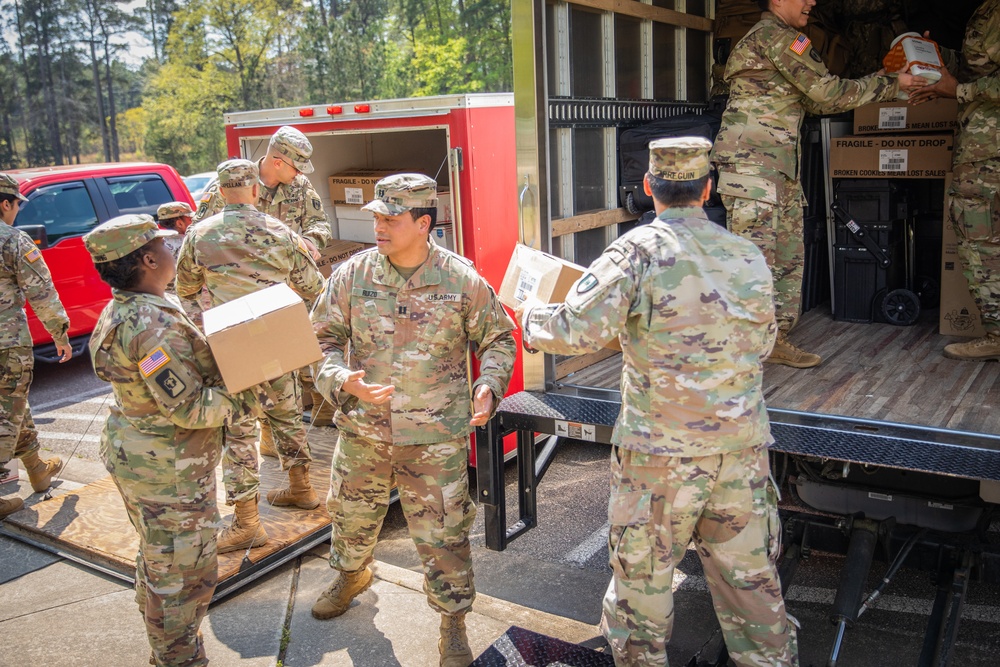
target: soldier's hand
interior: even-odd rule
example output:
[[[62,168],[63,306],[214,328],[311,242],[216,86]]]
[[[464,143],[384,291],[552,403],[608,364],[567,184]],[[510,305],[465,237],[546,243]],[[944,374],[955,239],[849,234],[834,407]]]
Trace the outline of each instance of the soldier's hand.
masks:
[[[390,400],[395,388],[393,385],[382,385],[365,383],[362,379],[365,375],[365,371],[359,370],[351,373],[341,387],[342,390],[356,397],[361,401],[378,405],[383,404]]]
[[[921,87],[915,91],[910,93],[909,100],[911,104],[918,104],[941,97],[944,98],[956,98],[957,92],[957,79],[945,68],[940,68],[941,79],[933,84]]]
[[[492,415],[494,399],[493,392],[487,385],[483,384],[476,389],[473,400],[473,405],[474,413],[470,421],[470,425],[475,427],[484,426]]]
[[[64,363],[72,357],[73,353],[72,346],[68,344],[56,344],[56,351],[60,356],[59,363]]]
[[[900,90],[908,92],[916,90],[921,88],[927,86],[930,82],[922,77],[910,74],[902,71],[898,76],[899,86]]]
[[[320,260],[321,254],[318,250],[314,242],[307,238],[301,237],[315,262]]]

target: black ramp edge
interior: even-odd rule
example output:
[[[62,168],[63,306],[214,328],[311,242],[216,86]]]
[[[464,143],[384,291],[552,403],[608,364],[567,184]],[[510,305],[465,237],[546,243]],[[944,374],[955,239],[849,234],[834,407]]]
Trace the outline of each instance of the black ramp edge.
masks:
[[[525,417],[531,417],[561,420],[612,427],[617,419],[621,403],[559,394],[536,392],[519,392],[504,399],[498,409],[506,426],[510,418],[515,420]]]
[[[614,667],[614,661],[611,655],[599,653],[587,648],[569,643],[512,625],[507,632],[499,638],[478,658],[473,662],[472,667]]]

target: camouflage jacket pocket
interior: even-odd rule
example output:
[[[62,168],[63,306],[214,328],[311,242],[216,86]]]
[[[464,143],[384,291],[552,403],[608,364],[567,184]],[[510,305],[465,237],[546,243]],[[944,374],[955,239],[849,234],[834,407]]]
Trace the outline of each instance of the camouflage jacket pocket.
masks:
[[[720,174],[717,190],[719,194],[765,202],[773,205],[777,204],[777,187],[775,183],[763,177],[739,174],[724,170]]]

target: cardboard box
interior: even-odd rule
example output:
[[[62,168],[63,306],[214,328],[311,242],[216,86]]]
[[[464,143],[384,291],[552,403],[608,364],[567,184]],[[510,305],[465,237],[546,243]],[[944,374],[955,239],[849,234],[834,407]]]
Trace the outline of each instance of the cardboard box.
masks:
[[[338,205],[333,208],[337,222],[338,236],[341,240],[375,244],[374,223],[374,214],[369,211],[364,211],[357,207],[343,206]]]
[[[937,132],[954,131],[958,125],[958,104],[956,99],[939,98],[917,105],[911,105],[904,101],[898,101],[868,104],[854,110],[854,127],[853,131],[855,135],[903,132]]]
[[[533,297],[545,303],[562,302],[575,282],[586,273],[585,268],[571,262],[518,243],[515,248],[502,282],[498,296],[501,303],[511,308],[515,308],[529,297]],[[605,346],[609,349],[622,350],[617,338]]]
[[[316,263],[319,270],[322,275],[327,278],[332,274],[333,270],[347,259],[360,251],[374,246],[369,244],[346,240],[333,240],[327,247],[320,251],[322,256]]]
[[[962,264],[957,252],[958,239],[950,223],[947,204],[944,215],[942,239],[942,261],[940,285],[940,301],[939,334],[953,336],[981,337],[986,334],[981,322],[980,312],[968,290],[968,282],[962,271]],[[949,192],[950,175],[945,184],[945,193]]]
[[[265,381],[272,380],[323,358],[304,302],[288,285],[280,283],[203,312],[203,321],[208,342],[229,392],[238,392]]]
[[[354,169],[329,176],[330,199],[334,206],[346,206],[361,207],[374,199],[374,189],[377,182],[383,178],[401,171],[397,169]]]
[[[830,175],[834,178],[944,178],[951,171],[954,139],[953,134],[936,134],[932,135],[868,136],[848,136],[831,139],[830,151]]]

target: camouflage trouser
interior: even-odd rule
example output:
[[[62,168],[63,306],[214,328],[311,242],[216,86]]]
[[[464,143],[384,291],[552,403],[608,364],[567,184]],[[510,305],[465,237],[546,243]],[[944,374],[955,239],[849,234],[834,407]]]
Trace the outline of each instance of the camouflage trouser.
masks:
[[[984,328],[989,334],[1000,335],[1000,159],[954,165],[949,207],[951,221],[959,240],[957,250],[963,266],[963,272],[968,282],[970,292],[980,310]]]
[[[390,492],[395,481],[409,530],[423,564],[425,576],[424,589],[430,606],[439,612],[454,614],[470,608],[475,596],[469,532],[475,517],[475,507],[468,493],[468,438],[433,444],[397,446],[341,432],[333,458],[327,505],[332,521],[331,567],[343,571],[357,570],[370,562],[389,503]]]
[[[261,408],[264,417],[269,421],[275,446],[283,471],[295,466],[308,464],[312,459],[302,419],[297,373],[290,373],[270,381],[274,404],[273,410]],[[251,498],[259,492],[259,478],[257,444],[257,417],[251,416],[227,428],[223,460],[224,485],[226,492],[226,504],[231,505],[237,501]]]
[[[617,667],[662,667],[667,665],[666,646],[673,630],[673,574],[692,538],[697,548],[730,656],[738,666],[791,666],[799,664],[794,626],[787,619],[775,563],[781,543],[774,488],[769,481],[769,466],[765,446],[718,455],[695,458],[676,458],[643,454],[619,448],[612,452],[609,551],[613,577],[604,600],[602,629],[612,648]]]
[[[776,322],[780,333],[787,333],[794,325],[800,314],[804,265],[803,210],[804,195],[799,181],[789,179],[779,172],[752,166],[722,164],[720,170],[718,190],[727,212],[727,226],[730,231],[751,241],[761,250],[771,270],[773,279]]]
[[[17,347],[0,350],[0,465],[16,457],[20,458],[38,449],[37,431],[34,424],[27,398],[33,375],[33,356],[31,347]]]
[[[136,601],[143,617],[149,642],[157,665],[163,667],[200,667],[208,664],[200,629],[216,587],[218,573],[216,542],[217,526],[180,531],[176,521],[165,525],[158,518],[157,507],[171,503],[170,486],[112,477],[122,497],[130,520],[141,538],[136,561]],[[208,501],[215,504],[215,475],[213,471],[199,483],[206,488]]]

